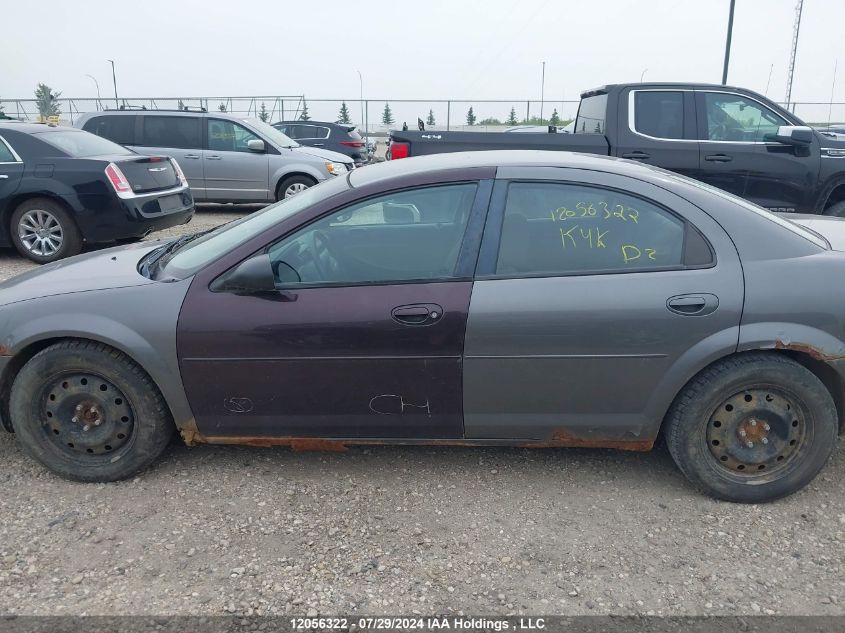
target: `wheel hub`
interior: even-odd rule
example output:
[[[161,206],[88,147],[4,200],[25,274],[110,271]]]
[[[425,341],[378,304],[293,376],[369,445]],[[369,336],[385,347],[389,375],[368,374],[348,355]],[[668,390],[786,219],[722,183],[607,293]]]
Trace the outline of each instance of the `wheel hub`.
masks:
[[[64,452],[95,454],[110,453],[124,446],[129,440],[134,428],[134,417],[133,410],[122,391],[111,382],[97,375],[85,373],[76,373],[65,375],[49,384],[42,393],[44,405],[44,431],[54,444]]]
[[[807,431],[803,412],[791,396],[780,390],[763,388],[742,391],[725,400],[716,410],[709,420],[706,436],[708,447],[720,466],[738,474],[759,475],[784,468],[799,451],[804,442]]]

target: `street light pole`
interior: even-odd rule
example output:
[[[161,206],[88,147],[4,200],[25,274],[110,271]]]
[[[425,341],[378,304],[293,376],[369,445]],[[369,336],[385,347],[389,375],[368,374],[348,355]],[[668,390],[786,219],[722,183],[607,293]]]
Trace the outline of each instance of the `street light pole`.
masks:
[[[541,94],[540,115],[540,121],[542,125],[543,117],[544,95],[545,71],[545,67],[546,63],[544,60],[542,63]]]
[[[731,44],[733,22],[734,18],[735,0],[730,0],[729,18],[727,32],[722,79],[722,85],[726,85],[727,81]]]
[[[363,81],[361,73],[359,69],[357,72],[359,77],[360,93],[361,120],[364,125],[365,129],[365,137],[368,137],[367,126],[365,119],[364,105],[363,94]]]
[[[90,78],[94,81],[96,87],[97,95],[97,109],[99,112],[101,105],[101,99],[99,87],[97,79],[93,76],[89,74],[85,75]]]
[[[648,69],[649,68],[646,68],[642,71],[640,79],[640,83],[644,82],[643,81],[644,76]]]
[[[117,89],[116,84],[115,65],[113,60],[109,59],[108,60],[111,64],[112,68],[113,80],[115,99],[116,108],[119,109],[119,105]]]

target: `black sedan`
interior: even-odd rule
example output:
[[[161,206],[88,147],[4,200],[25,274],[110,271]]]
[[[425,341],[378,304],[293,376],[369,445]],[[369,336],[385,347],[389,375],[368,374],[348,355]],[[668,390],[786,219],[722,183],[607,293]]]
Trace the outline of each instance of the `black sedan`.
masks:
[[[194,203],[187,181],[175,160],[164,156],[142,156],[100,137],[77,129],[19,122],[0,122],[0,219],[0,245],[14,245],[21,254],[38,263],[46,263],[80,253],[84,243],[98,243],[141,238],[150,232],[189,222],[194,210]]]

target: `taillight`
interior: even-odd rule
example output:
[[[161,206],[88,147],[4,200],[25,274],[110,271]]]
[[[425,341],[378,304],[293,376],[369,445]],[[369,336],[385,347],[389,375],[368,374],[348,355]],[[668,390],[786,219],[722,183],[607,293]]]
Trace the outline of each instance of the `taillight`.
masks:
[[[170,161],[178,178],[183,186],[188,186],[188,182],[183,172],[175,159],[171,158],[170,157]]]
[[[391,159],[398,159],[405,158],[409,157],[409,144],[401,142],[392,142],[390,145],[390,149]]]
[[[105,169],[105,173],[115,190],[119,195],[124,194],[131,194],[132,190],[126,178],[120,169],[114,164],[114,163],[110,163]]]
[[[362,141],[340,141],[340,144],[346,146],[356,148],[360,148],[364,146],[364,142]]]

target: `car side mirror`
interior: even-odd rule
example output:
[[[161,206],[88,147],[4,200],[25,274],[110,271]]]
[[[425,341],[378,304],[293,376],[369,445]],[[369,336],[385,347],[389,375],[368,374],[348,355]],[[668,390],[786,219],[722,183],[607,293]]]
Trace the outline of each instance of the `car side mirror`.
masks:
[[[264,141],[259,139],[252,139],[247,141],[247,147],[250,151],[257,152],[261,153],[266,151],[266,147]]]
[[[269,254],[264,253],[254,256],[242,262],[237,266],[219,277],[210,285],[211,292],[225,292],[235,294],[255,294],[265,292],[272,292],[276,290],[274,275]]]
[[[808,145],[812,143],[814,136],[812,128],[805,126],[779,126],[774,139],[779,142],[790,145]]]

